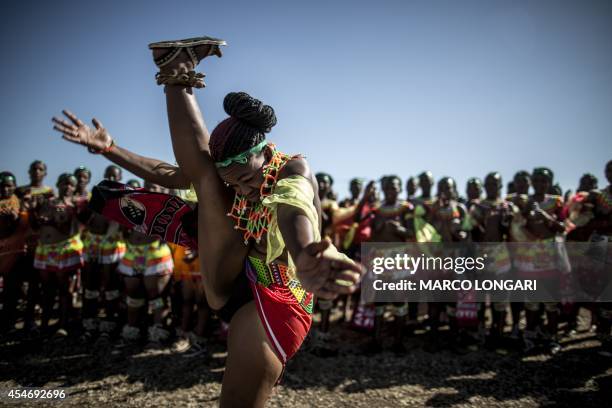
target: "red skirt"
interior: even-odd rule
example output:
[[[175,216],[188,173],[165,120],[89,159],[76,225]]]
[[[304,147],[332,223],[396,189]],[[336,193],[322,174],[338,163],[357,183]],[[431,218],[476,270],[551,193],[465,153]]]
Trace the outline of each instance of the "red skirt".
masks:
[[[276,354],[284,365],[300,348],[312,324],[312,317],[295,298],[289,288],[275,283],[265,286],[257,282],[257,275],[248,259],[247,259],[245,268],[259,316],[263,326]]]

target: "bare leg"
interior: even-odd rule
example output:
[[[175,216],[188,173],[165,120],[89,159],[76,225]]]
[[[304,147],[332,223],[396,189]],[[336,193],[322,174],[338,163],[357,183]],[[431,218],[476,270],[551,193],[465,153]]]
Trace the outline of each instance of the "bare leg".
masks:
[[[180,323],[182,315],[182,305],[183,301],[182,294],[182,281],[173,279],[170,294],[171,313],[172,317],[173,324],[180,326]]]
[[[112,264],[104,264],[102,267],[102,278],[101,287],[105,294],[105,305],[106,319],[110,321],[115,321],[119,310],[119,302],[120,298],[118,293],[119,287],[119,279],[116,268],[117,268],[117,263]],[[113,295],[108,296],[109,292]]]
[[[382,350],[383,339],[382,338],[382,331],[384,323],[384,306],[376,306],[373,335],[373,342],[369,346],[368,352],[376,353]]]
[[[194,301],[194,290],[193,283],[188,279],[182,280],[182,296],[183,298],[181,318],[181,330],[185,333],[190,331],[191,322],[193,313]]]
[[[222,307],[229,297],[234,280],[242,271],[244,262],[248,249],[243,243],[240,234],[234,230],[232,220],[226,215],[232,205],[233,193],[222,182],[218,175],[208,149],[209,136],[196,99],[185,87],[167,86],[166,90],[167,110],[174,152],[179,165],[186,175],[193,181],[199,201],[198,212],[198,221],[199,251],[207,256],[199,257],[205,277],[206,296],[213,308],[218,309]],[[215,235],[209,232],[215,230]]]
[[[19,295],[21,284],[17,268],[13,267],[4,277],[4,297],[2,300],[4,308],[4,314],[1,315],[0,330],[4,330],[8,331],[14,329],[14,326],[16,319],[17,302]]]
[[[23,268],[21,272],[23,272],[28,282],[28,287],[26,297],[26,308],[24,318],[24,327],[28,330],[35,327],[35,308],[37,303],[41,301],[41,278],[40,271],[33,267],[34,257],[32,254],[27,254],[24,258],[22,264]]]
[[[395,303],[394,306],[394,339],[393,348],[396,353],[402,353],[406,351],[406,350],[403,344],[403,332],[406,322],[406,317],[408,310],[408,303]]]
[[[268,340],[264,329],[258,316],[255,304],[251,301],[238,310],[231,321],[228,339],[228,355],[223,379],[220,403],[220,407],[263,407],[271,394],[274,385],[281,374],[283,367],[281,362],[274,352]]]
[[[81,269],[74,271],[70,272],[68,277],[69,281],[69,293],[71,297],[71,307],[72,309],[76,308],[76,303],[79,296],[82,285],[81,278]]]
[[[150,303],[153,300],[163,300],[161,297],[163,292],[170,280],[171,275],[157,275],[153,276],[144,276],[144,284],[148,299]],[[163,320],[166,309],[165,304],[153,305],[153,320],[155,324],[161,325]]]
[[[523,308],[523,303],[521,302],[512,302],[511,305],[512,323],[513,329],[513,333],[518,333],[520,318],[521,312]]]
[[[85,290],[82,305],[82,315],[84,326],[88,326],[87,320],[95,319],[97,317],[98,305],[98,298],[95,294],[99,288],[99,275],[100,265],[96,263],[86,262],[82,272],[82,283]],[[86,330],[94,330],[89,327],[85,327]]]
[[[59,292],[60,312],[59,328],[65,329],[67,327],[70,314],[70,312],[72,309],[71,279],[70,277],[73,271],[59,271],[56,275]]]
[[[125,284],[126,292],[127,296],[133,299],[144,299],[144,292],[143,294],[141,279],[137,277],[125,277]],[[128,301],[127,316],[127,325],[134,327],[140,327],[140,319],[142,307],[130,306]]]
[[[197,319],[196,324],[193,331],[197,335],[203,337],[205,333],[206,328],[210,315],[210,309],[207,303],[205,296],[204,288],[202,280],[194,281],[195,291],[195,299],[197,307]]]
[[[40,270],[40,279],[42,283],[42,291],[43,295],[42,306],[42,316],[41,327],[44,331],[48,328],[50,319],[52,314],[52,310],[54,305],[55,295],[55,288],[56,290],[54,279],[51,272],[44,270]]]

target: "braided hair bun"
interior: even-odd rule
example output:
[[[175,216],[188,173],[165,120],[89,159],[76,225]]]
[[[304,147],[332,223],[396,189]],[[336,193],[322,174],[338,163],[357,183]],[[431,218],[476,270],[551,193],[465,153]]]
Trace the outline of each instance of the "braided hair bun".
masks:
[[[223,104],[225,112],[230,116],[264,133],[269,133],[273,127],[278,122],[273,108],[268,105],[264,105],[261,101],[251,96],[244,92],[233,92],[226,95]]]
[[[252,97],[244,92],[233,92],[226,95],[223,102],[224,110],[230,117],[221,122],[212,132],[209,145],[213,160],[220,161],[246,151],[266,140],[265,134],[270,132],[277,122],[276,116],[273,108]]]

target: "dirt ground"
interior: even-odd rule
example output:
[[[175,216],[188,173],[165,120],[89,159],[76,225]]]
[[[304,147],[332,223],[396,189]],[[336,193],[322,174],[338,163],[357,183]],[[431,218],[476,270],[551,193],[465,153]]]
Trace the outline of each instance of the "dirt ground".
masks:
[[[612,358],[598,355],[600,344],[590,332],[584,330],[577,335],[563,337],[563,350],[556,355],[539,354],[528,356],[513,351],[504,353],[482,349],[461,356],[446,349],[432,353],[423,350],[427,336],[419,333],[406,339],[407,354],[399,355],[387,351],[370,357],[360,351],[368,337],[351,330],[344,324],[336,324],[332,329],[340,344],[339,356],[320,359],[307,350],[301,351],[288,365],[282,382],[269,402],[269,407],[369,407],[421,406],[444,407],[450,406],[515,407],[545,406],[600,407],[611,406],[612,390]],[[69,398],[51,406],[75,406],[180,407],[213,406],[217,405],[226,352],[223,342],[212,343],[210,357],[187,359],[169,349],[151,350],[138,346],[121,350],[82,344],[74,337],[58,343],[47,340],[27,340],[14,336],[0,340],[0,391],[18,387],[65,388]],[[51,404],[39,402],[20,402],[16,405],[5,397],[0,402],[0,406],[46,406]]]

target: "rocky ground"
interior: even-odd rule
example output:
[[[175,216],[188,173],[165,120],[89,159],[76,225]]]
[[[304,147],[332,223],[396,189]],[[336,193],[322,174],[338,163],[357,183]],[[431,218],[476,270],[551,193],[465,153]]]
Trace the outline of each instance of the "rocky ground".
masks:
[[[300,352],[288,365],[282,384],[277,387],[269,403],[271,407],[330,407],[453,406],[509,407],[547,406],[598,407],[611,406],[612,390],[612,358],[599,356],[600,343],[587,331],[563,338],[563,350],[556,355],[538,354],[525,356],[515,351],[504,352],[483,349],[460,355],[446,349],[432,353],[423,350],[427,337],[421,333],[406,339],[407,354],[398,355],[387,351],[368,357],[360,350],[368,338],[337,323],[333,328],[341,347],[337,357],[320,358],[306,350]],[[226,353],[222,341],[212,344],[209,358],[187,359],[169,349],[151,350],[141,347],[134,347],[118,351],[111,347],[97,347],[80,343],[76,338],[65,339],[58,343],[47,340],[27,340],[13,336],[0,340],[0,390],[22,387],[66,388],[68,398],[55,406],[88,406],[167,407],[215,406],[218,400]],[[16,405],[5,398],[0,400],[0,406],[47,406],[39,402],[20,402]]]

